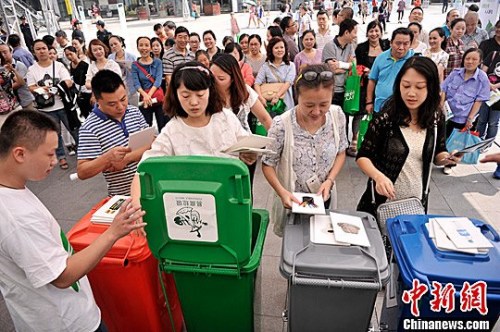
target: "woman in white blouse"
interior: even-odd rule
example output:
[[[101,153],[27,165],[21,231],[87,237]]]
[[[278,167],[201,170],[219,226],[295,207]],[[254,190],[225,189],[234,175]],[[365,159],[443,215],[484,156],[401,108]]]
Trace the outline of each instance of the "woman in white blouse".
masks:
[[[418,39],[422,30],[422,26],[421,24],[416,22],[413,22],[408,25],[408,29],[413,32],[413,40],[411,45],[411,49],[413,49],[415,53],[415,55],[423,55],[426,50],[428,47],[428,45]]]
[[[85,85],[87,89],[91,89],[91,81],[95,74],[99,71],[105,69],[111,70],[117,73],[122,78],[122,73],[119,65],[115,61],[107,59],[110,52],[108,46],[98,39],[93,39],[89,45],[88,56],[90,60],[92,60],[87,72],[86,81]]]
[[[174,70],[164,105],[165,113],[172,118],[165,126],[152,144],[151,149],[145,152],[142,157],[141,162],[151,157],[164,156],[175,156],[198,155],[235,158],[237,157],[223,152],[242,138],[249,135],[233,112],[223,108],[222,102],[216,90],[213,76],[209,70],[197,62],[188,62],[177,66]],[[137,174],[132,182],[131,194],[135,203],[139,203],[140,191],[140,184]],[[240,153],[239,158],[248,165],[253,164],[256,160],[256,155],[252,153]]]

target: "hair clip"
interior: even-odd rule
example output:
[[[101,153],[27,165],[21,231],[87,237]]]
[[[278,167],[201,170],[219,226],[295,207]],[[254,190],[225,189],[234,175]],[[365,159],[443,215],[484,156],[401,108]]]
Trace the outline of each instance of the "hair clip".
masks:
[[[209,76],[210,76],[210,71],[206,68],[202,66],[187,66],[182,68],[178,70],[180,71],[192,69],[193,70],[197,70],[203,72]]]

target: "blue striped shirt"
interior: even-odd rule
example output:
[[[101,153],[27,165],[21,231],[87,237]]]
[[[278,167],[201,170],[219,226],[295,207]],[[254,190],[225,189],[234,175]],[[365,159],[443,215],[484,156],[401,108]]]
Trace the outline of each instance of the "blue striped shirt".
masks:
[[[115,147],[122,146],[128,146],[130,133],[136,132],[148,127],[148,126],[138,108],[133,106],[128,106],[121,122],[111,119],[96,106],[93,111],[81,126],[79,132],[78,159],[81,160],[95,159]],[[103,174],[107,182],[109,195],[130,195],[130,185],[137,168],[137,162],[132,162],[126,166],[123,170],[115,172],[104,171]]]

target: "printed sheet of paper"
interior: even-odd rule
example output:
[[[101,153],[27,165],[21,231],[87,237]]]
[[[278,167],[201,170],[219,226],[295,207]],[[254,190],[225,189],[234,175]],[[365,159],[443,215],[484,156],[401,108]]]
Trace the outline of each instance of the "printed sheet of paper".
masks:
[[[129,143],[128,147],[132,150],[135,150],[147,146],[151,145],[155,138],[155,128],[153,127],[149,127],[147,128],[137,132],[131,133],[129,136]]]
[[[129,196],[116,195],[111,198],[100,208],[93,214],[91,218],[91,222],[96,223],[111,223],[114,219],[114,218],[118,213],[120,208]]]
[[[469,249],[490,248],[494,246],[491,243],[468,218],[451,217],[453,218],[435,218],[435,220],[457,248],[464,249]]]
[[[337,241],[335,238],[330,216],[326,215],[315,215],[310,217],[310,238],[311,242],[318,244],[336,245],[343,246],[349,246],[350,244]]]
[[[326,214],[324,206],[324,202],[322,196],[317,194],[305,193],[298,193],[296,192],[292,194],[302,203],[298,204],[294,202],[292,204],[292,212],[300,214]]]
[[[227,153],[231,153],[250,152],[262,154],[275,154],[275,152],[266,148],[274,142],[274,138],[264,137],[266,136],[254,135],[252,134],[241,139],[232,146],[222,152]]]
[[[336,240],[342,242],[360,246],[369,247],[370,243],[362,220],[360,217],[342,214],[338,213],[330,212],[331,221]]]

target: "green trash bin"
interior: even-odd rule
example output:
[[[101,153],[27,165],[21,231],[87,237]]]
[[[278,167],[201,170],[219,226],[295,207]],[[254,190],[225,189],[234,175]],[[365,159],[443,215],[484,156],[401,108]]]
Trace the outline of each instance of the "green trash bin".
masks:
[[[152,252],[159,260],[162,271],[173,273],[186,325],[188,331],[253,331],[253,307],[254,285],[257,268],[260,264],[269,218],[267,210],[251,210],[251,192],[248,169],[241,161],[235,159],[193,156],[151,158],[141,163],[138,169],[141,185],[141,204],[146,213],[144,219],[148,224],[146,228],[148,242]]]

